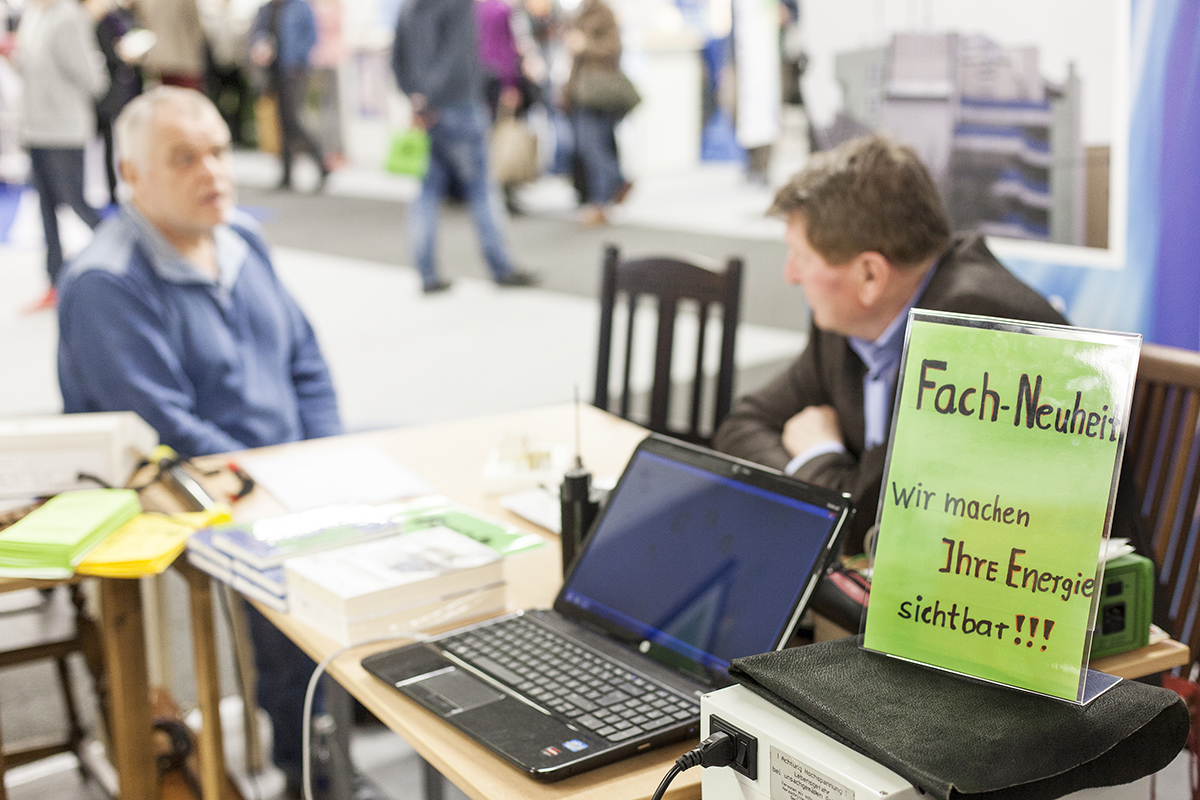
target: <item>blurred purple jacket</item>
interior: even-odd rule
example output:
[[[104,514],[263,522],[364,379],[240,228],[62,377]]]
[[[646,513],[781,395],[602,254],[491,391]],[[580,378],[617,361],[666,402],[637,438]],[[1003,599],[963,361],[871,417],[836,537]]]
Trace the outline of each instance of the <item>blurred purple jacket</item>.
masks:
[[[504,87],[517,87],[519,83],[521,59],[511,30],[511,19],[512,7],[504,0],[479,0],[475,5],[479,60],[484,69],[499,79]]]

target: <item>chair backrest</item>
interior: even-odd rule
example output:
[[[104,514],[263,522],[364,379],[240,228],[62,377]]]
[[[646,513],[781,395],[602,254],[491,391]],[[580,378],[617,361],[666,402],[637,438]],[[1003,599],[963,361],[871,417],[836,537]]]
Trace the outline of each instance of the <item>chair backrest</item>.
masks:
[[[594,405],[630,419],[631,372],[634,350],[635,317],[641,296],[657,298],[658,314],[648,418],[635,420],[656,432],[707,445],[716,427],[731,409],[734,379],[734,350],[739,314],[742,259],[730,258],[723,272],[673,258],[653,257],[622,261],[617,247],[610,245],[605,250],[601,291],[601,314]],[[671,365],[676,323],[681,300],[698,303],[698,337],[686,427],[671,425]],[[708,418],[701,416],[705,392],[704,355],[709,311],[719,306],[722,318],[722,335],[714,401]],[[615,312],[619,293],[627,296],[627,315],[618,409],[610,409],[609,389]]]
[[[1156,613],[1157,618],[1166,618],[1172,637],[1190,646],[1193,665],[1200,656],[1200,592],[1197,588],[1197,572],[1200,561],[1200,464],[1196,463],[1200,452],[1200,353],[1159,345],[1143,344],[1137,375],[1127,442],[1126,469],[1132,469],[1134,482],[1143,500],[1143,513],[1147,520],[1158,580],[1165,591],[1158,593],[1168,601],[1167,614]]]

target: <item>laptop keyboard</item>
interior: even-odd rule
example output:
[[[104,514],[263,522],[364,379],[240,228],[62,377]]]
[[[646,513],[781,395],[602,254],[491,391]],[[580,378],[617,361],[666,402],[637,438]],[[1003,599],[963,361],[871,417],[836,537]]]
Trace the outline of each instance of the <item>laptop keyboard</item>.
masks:
[[[640,734],[699,717],[699,703],[667,691],[616,663],[578,646],[521,616],[442,639],[438,643],[444,650],[486,672],[546,708],[553,709],[579,725],[612,742],[624,741]]]

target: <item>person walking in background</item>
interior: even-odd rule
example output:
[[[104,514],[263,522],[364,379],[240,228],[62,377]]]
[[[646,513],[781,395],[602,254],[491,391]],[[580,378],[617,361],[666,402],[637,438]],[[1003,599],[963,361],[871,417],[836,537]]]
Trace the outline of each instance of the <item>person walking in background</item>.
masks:
[[[340,98],[338,82],[338,68],[344,57],[342,34],[343,9],[341,0],[314,0],[312,7],[317,33],[316,44],[309,58],[312,74],[310,80],[316,88],[320,103],[320,123],[319,138],[327,167],[332,170],[344,164],[345,160],[341,129]]]
[[[580,83],[593,78],[588,73],[620,73],[621,40],[616,19],[610,7],[602,0],[583,0],[563,39],[564,45],[573,57],[570,76],[564,90],[564,102],[571,116],[577,153],[582,163],[586,186],[586,206],[582,222],[589,227],[607,224],[607,207],[623,201],[631,186],[624,178],[620,167],[615,138],[615,128],[620,116],[615,112],[589,106],[580,96]]]
[[[735,121],[737,142],[747,153],[746,179],[755,185],[768,186],[770,178],[769,171],[773,145],[779,139],[782,123],[781,116],[782,92],[781,85],[780,28],[781,6],[777,0],[733,0],[734,20],[733,38],[736,81],[736,110]]]
[[[255,97],[248,76],[248,39],[251,26],[261,5],[255,0],[210,0],[200,3],[201,17],[209,44],[209,55],[206,78],[206,93],[217,107],[230,130],[234,146],[254,146],[256,142],[253,111]]]
[[[205,51],[206,39],[195,0],[136,0],[132,10],[142,26],[155,34],[155,43],[146,54],[142,66],[147,74],[164,84],[204,91]]]
[[[254,64],[267,70],[269,90],[275,94],[280,130],[280,148],[281,178],[277,188],[284,190],[292,189],[292,152],[298,147],[306,151],[318,167],[319,175],[316,191],[322,191],[329,172],[321,147],[309,131],[301,124],[300,113],[307,87],[309,56],[317,41],[315,18],[307,0],[269,0],[258,12],[250,32],[250,57]]]
[[[109,80],[90,18],[77,0],[34,0],[23,14],[17,31],[15,57],[24,85],[21,108],[21,139],[30,156],[32,182],[38,191],[47,253],[47,270],[51,284],[45,296],[29,310],[53,307],[57,301],[56,284],[64,261],[56,215],[58,206],[66,203],[94,230],[102,218],[84,199],[84,146],[96,133],[95,102],[108,90]]]
[[[499,199],[489,176],[486,149],[486,127],[473,0],[406,0],[399,15],[392,55],[392,67],[398,84],[412,105],[414,124],[428,131],[431,157],[418,199],[411,205],[409,221],[415,259],[426,295],[450,289],[451,282],[439,276],[436,264],[436,231],[442,203],[453,179],[463,188],[486,262],[497,285],[509,287],[534,285],[536,276],[513,267],[501,233]]]
[[[525,75],[525,57],[521,52],[515,33],[513,0],[478,0],[475,4],[480,63],[483,73],[484,94],[490,110],[493,127],[502,118],[522,118],[539,94],[536,84]],[[520,211],[515,199],[516,183],[503,183],[502,188],[506,208],[510,214],[517,215]]]
[[[121,42],[135,28],[132,15],[113,0],[84,0],[85,7],[95,23],[96,35],[109,77],[109,89],[96,105],[97,125],[104,144],[105,167],[110,204],[117,204],[117,173],[114,149],[113,126],[116,117],[126,104],[142,92],[143,86],[138,54]]]

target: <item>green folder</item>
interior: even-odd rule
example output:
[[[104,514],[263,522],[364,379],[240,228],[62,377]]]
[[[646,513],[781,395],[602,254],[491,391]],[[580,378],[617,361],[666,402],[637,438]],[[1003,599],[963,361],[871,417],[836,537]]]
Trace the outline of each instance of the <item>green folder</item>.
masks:
[[[110,534],[139,513],[141,509],[136,492],[126,489],[97,489],[63,492],[0,533],[0,574],[34,577],[66,577],[73,573],[74,567]]]

